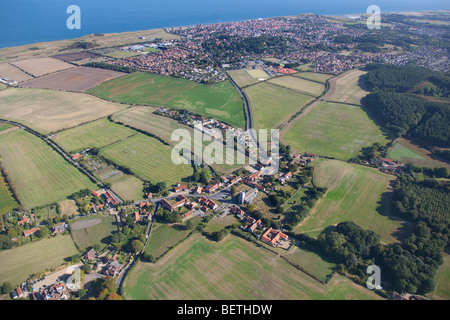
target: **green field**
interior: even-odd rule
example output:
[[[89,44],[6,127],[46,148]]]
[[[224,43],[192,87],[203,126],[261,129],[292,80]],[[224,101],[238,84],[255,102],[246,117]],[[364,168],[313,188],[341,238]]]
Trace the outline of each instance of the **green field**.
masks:
[[[103,55],[114,58],[127,58],[136,56],[141,55],[141,53],[129,51],[117,50]]]
[[[450,255],[445,253],[444,254],[444,262],[439,268],[437,272],[435,280],[436,282],[436,288],[431,294],[427,295],[434,299],[441,300],[450,300]]]
[[[148,180],[154,183],[162,181],[166,182],[168,187],[176,182],[193,174],[193,170],[191,164],[184,164],[176,165],[172,162],[171,157],[172,148],[163,144],[159,141],[151,137],[141,134],[129,138],[118,142],[100,150],[100,154],[115,163],[130,168],[135,175],[142,180]]]
[[[195,299],[199,300],[210,299],[232,300],[299,299],[375,299],[380,298],[366,288],[357,285],[338,274],[325,286],[293,267],[277,255],[233,235],[229,235],[219,243],[210,241],[198,234],[194,234],[170,253],[155,263],[147,263],[139,262],[130,272],[125,279],[123,287],[123,294],[126,299],[148,299],[152,300],[163,299]]]
[[[0,216],[6,213],[10,212],[19,206],[13,197],[4,178],[0,175]]]
[[[331,78],[333,76],[329,74],[316,73],[310,72],[300,72],[292,75],[298,77],[305,79],[316,81],[323,83],[325,83],[327,79]]]
[[[252,110],[254,125],[256,129],[268,129],[275,128],[287,119],[299,109],[314,98],[298,92],[266,83],[261,83],[245,88],[244,91],[248,98],[250,106]]]
[[[227,71],[227,72],[239,87],[243,87],[260,82],[258,78],[252,77],[245,69],[242,69],[238,70],[231,70]]]
[[[293,264],[297,265],[302,268],[307,272],[324,282],[327,281],[328,277],[332,274],[336,265],[335,263],[324,260],[319,255],[314,252],[294,246],[290,251],[282,256]]]
[[[143,199],[144,196],[143,191],[143,182],[139,179],[131,175],[120,174],[105,180],[105,182],[111,183],[111,188],[119,197],[125,201],[138,200]]]
[[[95,189],[95,185],[84,175],[66,161],[55,151],[41,140],[33,135],[22,130],[16,130],[14,131],[0,135],[0,156],[2,160],[2,165],[4,169],[9,176],[16,191],[23,204],[27,209],[64,200],[73,193],[85,188]]]
[[[114,101],[133,104],[164,106],[179,109],[185,109],[200,114],[213,117],[236,127],[245,128],[245,122],[243,105],[241,97],[229,81],[224,81],[211,85],[205,85],[184,79],[158,75],[149,73],[142,73],[138,72],[109,81],[89,90],[89,92],[102,98]]]
[[[326,102],[322,102],[316,106],[309,112],[303,116],[285,133],[284,138],[288,144],[299,152],[308,152],[336,158],[346,160],[358,155],[363,147],[367,147],[377,142],[383,145],[388,141],[383,133],[375,123],[361,107],[345,104]]]
[[[296,228],[296,232],[307,233],[315,237],[326,227],[345,221],[352,221],[364,228],[372,230],[381,236],[381,241],[389,244],[398,240],[399,230],[405,226],[403,222],[391,216],[390,211],[391,202],[390,183],[395,177],[380,172],[373,168],[351,164],[336,160],[325,160],[314,165],[313,182],[315,186],[328,188],[326,195],[318,201],[306,219]]]
[[[12,249],[0,251],[0,283],[9,282],[14,286],[18,285],[29,278],[33,275],[59,266],[64,263],[64,259],[78,253],[70,235],[64,235],[40,240]]]
[[[274,84],[303,93],[309,95],[316,97],[320,95],[324,91],[325,87],[324,85],[316,82],[303,79],[298,77],[288,76],[281,76],[268,80],[268,82]]]
[[[99,120],[83,125],[57,133],[52,139],[67,152],[72,152],[87,147],[95,147],[100,148],[131,136],[138,132],[114,123],[104,118]]]
[[[101,219],[101,223],[77,230],[71,230],[71,234],[74,241],[78,248],[82,251],[87,248],[95,245],[99,245],[102,248],[107,245],[106,240],[112,233],[112,232],[117,231],[116,219],[114,215],[100,214],[92,215],[83,218],[74,220],[71,224],[80,222],[95,219]]]
[[[398,161],[407,162],[411,161],[414,162],[414,160],[424,160],[426,159],[419,154],[408,148],[402,144],[398,142],[395,142],[393,146],[389,151],[387,156],[392,159]]]
[[[151,254],[154,258],[158,258],[162,255],[168,250],[179,242],[187,237],[192,230],[184,229],[183,225],[179,224],[171,225],[159,223],[155,223],[151,231],[148,243],[145,249],[145,252]],[[199,217],[193,217],[193,222],[198,222],[202,219]]]

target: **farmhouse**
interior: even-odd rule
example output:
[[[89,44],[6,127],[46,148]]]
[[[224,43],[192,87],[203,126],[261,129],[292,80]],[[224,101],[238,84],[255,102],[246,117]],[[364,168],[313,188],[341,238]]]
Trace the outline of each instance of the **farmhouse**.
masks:
[[[190,202],[187,198],[182,195],[178,195],[176,199],[179,201],[173,204],[172,204],[165,199],[160,200],[160,203],[163,207],[172,212],[176,208],[186,204],[189,204]]]
[[[220,184],[217,182],[215,182],[211,184],[206,187],[206,192],[210,193],[215,191],[216,190],[220,187]]]
[[[122,265],[116,261],[112,259],[107,263],[105,274],[113,277],[120,273],[121,269],[122,269]]]
[[[209,209],[215,210],[218,206],[215,202],[205,197],[201,197],[199,202],[206,207],[211,208]]]
[[[57,224],[53,226],[52,230],[52,234],[55,234],[63,231],[67,228],[67,224],[63,222],[58,224]]]
[[[29,230],[24,231],[23,234],[25,236],[33,235],[40,230],[39,228],[35,227]]]
[[[82,155],[78,153],[75,154],[71,156],[72,160],[76,160],[80,158],[81,156],[82,158]]]
[[[18,221],[18,225],[22,225],[29,222],[29,219],[24,215],[20,221]]]
[[[108,203],[113,206],[115,206],[119,204],[119,202],[113,195],[110,191],[106,191],[106,193],[104,194],[106,198],[107,203]]]
[[[285,247],[289,245],[290,244],[286,242],[289,240],[288,236],[280,231],[275,230],[270,227],[270,228],[265,231],[261,236],[261,240],[275,247],[280,246]]]
[[[178,183],[176,187],[174,189],[175,193],[176,192],[188,191],[189,190],[187,185],[186,184],[182,185],[181,185]]]
[[[86,260],[93,260],[95,257],[96,253],[94,249],[92,247],[84,256]]]

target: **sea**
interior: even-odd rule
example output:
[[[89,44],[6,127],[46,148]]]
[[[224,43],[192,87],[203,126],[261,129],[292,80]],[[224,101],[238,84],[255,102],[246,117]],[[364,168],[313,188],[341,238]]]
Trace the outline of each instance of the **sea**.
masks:
[[[31,44],[41,42],[75,38],[94,33],[107,33],[133,31],[170,27],[186,26],[200,24],[210,24],[222,22],[245,21],[243,20],[312,13],[323,15],[348,15],[364,13],[370,5],[377,5],[382,12],[405,12],[448,9],[449,4],[448,0],[313,0],[119,0],[0,0],[0,48]],[[76,5],[80,10],[80,29],[69,29],[66,22],[74,12],[66,10],[72,5]]]

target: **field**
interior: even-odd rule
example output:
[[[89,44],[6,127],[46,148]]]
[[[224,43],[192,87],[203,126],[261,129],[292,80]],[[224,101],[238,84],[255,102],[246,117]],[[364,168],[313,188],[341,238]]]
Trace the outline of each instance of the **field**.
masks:
[[[192,230],[188,230],[184,228],[182,224],[177,224],[171,225],[159,223],[155,223],[150,234],[149,240],[148,244],[145,249],[145,252],[151,254],[154,258],[158,258],[162,255],[168,250],[182,240],[187,237]],[[198,222],[202,218],[198,217],[190,218]]]
[[[78,208],[74,200],[69,199],[67,200],[66,200],[59,202],[59,208],[61,217],[62,216],[66,215],[70,217],[75,215],[79,215]]]
[[[311,251],[295,246],[288,251],[290,252],[283,254],[283,257],[292,263],[299,266],[320,280],[325,282],[330,275],[333,271],[337,264],[327,261],[323,259],[317,254]]]
[[[306,104],[314,98],[303,94],[302,93],[272,85],[267,83],[259,83],[261,84],[251,86],[244,89],[244,91],[247,95],[254,119],[254,125],[256,129],[268,129],[275,128]]]
[[[143,190],[143,182],[137,178],[131,175],[120,174],[109,179],[106,179],[105,182],[111,183],[111,187],[112,191],[116,193],[119,197],[125,201],[136,200],[142,199],[144,197]]]
[[[343,277],[338,275],[325,287],[318,282],[290,265],[280,257],[240,238],[230,235],[219,243],[212,242],[196,233],[154,264],[139,262],[130,272],[125,279],[123,290],[125,299],[148,299],[152,300],[163,299],[194,299],[198,300],[209,299],[233,300],[298,299],[378,299],[375,294]]]
[[[252,77],[256,79],[268,79],[269,77],[269,76],[264,70],[260,69],[250,69],[245,71]]]
[[[32,58],[24,60],[17,61],[11,62],[11,63],[25,72],[32,75],[36,77],[63,70],[75,67],[70,64],[60,60],[47,57],[44,58]]]
[[[102,100],[86,94],[42,89],[11,88],[0,91],[0,117],[6,119],[19,122],[43,134],[73,127],[89,121],[101,118],[118,111],[123,110],[125,106]],[[95,108],[91,107],[95,104]]]
[[[426,295],[433,299],[440,300],[450,300],[450,255],[445,253],[443,254],[444,262],[439,268],[435,279],[436,283],[436,287],[433,293]]]
[[[236,127],[245,128],[244,112],[241,97],[229,81],[224,81],[211,85],[205,85],[183,79],[146,73],[142,73],[138,72],[109,81],[89,90],[89,92],[99,97],[113,101],[132,104],[163,106],[179,109],[185,109],[200,114],[213,117],[224,122]]]
[[[27,80],[32,78],[31,76],[25,73],[16,67],[7,63],[1,63],[0,66],[0,78],[1,78],[5,77],[19,82]]]
[[[360,86],[361,79],[360,81],[361,76],[364,76],[367,72],[356,69],[345,73],[342,77],[339,77],[336,81],[336,89],[332,96],[329,99],[329,101],[334,101],[347,103],[352,104],[361,105],[361,99],[369,93]]]
[[[54,55],[50,57],[53,58],[58,59],[65,62],[69,62],[87,59],[91,59],[92,58],[97,57],[97,55],[90,53],[86,51],[83,51],[79,52],[69,53]]]
[[[105,54],[104,55],[109,57],[121,59],[119,58],[126,58],[133,57],[139,55],[141,55],[141,53],[135,52],[125,51],[121,50],[118,50]]]
[[[17,203],[13,197],[3,177],[0,174],[0,218],[3,214],[11,212],[13,208],[14,209],[18,207]]]
[[[40,273],[52,268],[57,267],[64,263],[64,259],[78,253],[70,235],[64,235],[45,239],[28,244],[19,247],[6,250],[0,252],[0,283],[9,282],[15,287],[36,273]]]
[[[327,79],[331,78],[333,76],[329,74],[316,73],[310,72],[301,72],[299,73],[293,74],[293,76],[305,79],[316,81],[323,83],[325,83]]]
[[[95,185],[85,176],[67,162],[55,151],[38,138],[22,130],[16,130],[0,136],[0,156],[2,159],[2,165],[4,169],[9,176],[16,191],[19,197],[27,209],[64,200],[68,196],[84,188],[95,188]]]
[[[318,201],[306,219],[297,227],[296,231],[316,236],[326,227],[345,221],[352,221],[364,228],[375,231],[380,236],[383,243],[392,243],[398,240],[402,228],[407,227],[404,222],[390,215],[391,197],[392,196],[390,183],[395,177],[380,172],[373,168],[350,164],[336,160],[325,160],[314,165],[313,182],[315,186],[328,188],[326,195]]]
[[[67,91],[82,92],[99,85],[104,82],[124,75],[125,73],[115,71],[89,67],[80,66],[58,72],[37,78],[22,82],[19,87],[30,88],[40,88],[60,90]]]
[[[345,104],[326,102],[321,102],[309,112],[303,116],[296,122],[292,126],[284,135],[286,142],[299,152],[309,152],[340,159],[347,160],[357,155],[363,147],[367,147],[376,142],[382,144],[386,144],[387,140],[384,134],[361,107]]]
[[[257,78],[252,77],[245,69],[241,69],[239,70],[231,70],[227,71],[227,72],[240,88],[260,82]]]
[[[72,152],[87,147],[95,147],[99,148],[107,146],[131,136],[138,133],[137,132],[124,126],[112,122],[104,118],[99,120],[67,130],[59,132],[52,138],[59,146],[68,152]]]
[[[303,93],[304,94],[311,95],[315,97],[320,95],[324,91],[325,87],[324,85],[319,83],[303,79],[298,77],[288,76],[281,76],[268,80],[268,82],[274,84]]]
[[[189,177],[193,174],[193,170],[190,164],[185,164],[175,165],[171,160],[171,156],[172,148],[163,144],[155,139],[141,134],[129,138],[118,142],[110,146],[101,149],[100,154],[116,163],[130,168],[135,175],[142,180],[148,180],[154,183],[162,181],[166,182],[168,186],[179,181],[183,178]]]
[[[438,167],[445,167],[450,168],[450,164],[440,161],[431,157],[435,156],[429,151],[411,143],[411,142],[403,138],[399,138],[394,141],[393,146],[389,150],[387,156],[392,159],[398,161],[405,163],[412,162],[415,166]]]
[[[71,234],[74,241],[79,249],[83,250],[96,244],[102,247],[106,246],[105,239],[110,236],[113,231],[117,231],[116,218],[112,215],[92,215],[81,219],[77,219],[75,223],[85,222],[87,223],[85,228],[75,228],[71,230]],[[102,220],[98,224],[96,219]],[[92,225],[88,226],[90,221],[92,221]],[[73,222],[70,226],[71,229],[74,224]]]

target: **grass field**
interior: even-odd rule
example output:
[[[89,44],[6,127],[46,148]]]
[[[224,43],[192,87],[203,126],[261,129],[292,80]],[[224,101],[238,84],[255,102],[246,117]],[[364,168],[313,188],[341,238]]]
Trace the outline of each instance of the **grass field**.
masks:
[[[239,70],[231,70],[227,71],[227,72],[240,88],[260,82],[257,78],[252,77],[245,69],[241,69]]]
[[[410,162],[407,160],[412,159],[410,160],[418,159],[420,160],[425,159],[424,157],[410,149],[398,142],[395,142],[392,148],[388,153],[388,157],[394,160],[406,162]]]
[[[13,197],[4,178],[0,174],[0,218],[3,214],[11,212],[13,208],[14,209],[18,207],[17,203]]]
[[[254,125],[256,129],[268,129],[275,128],[306,104],[313,99],[312,97],[287,89],[267,83],[262,83],[245,88],[244,91],[249,99],[249,103],[254,117]]]
[[[408,227],[401,221],[390,216],[391,196],[390,183],[395,177],[379,172],[377,169],[347,163],[336,160],[325,160],[314,165],[313,181],[315,186],[328,188],[326,195],[318,201],[306,219],[296,228],[297,232],[307,233],[315,237],[326,227],[345,221],[352,221],[364,228],[372,230],[381,236],[381,241],[385,243],[391,243],[396,241],[401,233],[401,227]]]
[[[0,118],[16,121],[22,123],[43,134],[73,127],[89,121],[95,120],[124,109],[126,106],[121,105],[102,100],[92,96],[81,93],[65,92],[42,89],[14,88],[10,88],[0,91]]]
[[[70,235],[64,235],[45,239],[28,244],[20,247],[14,248],[8,250],[0,251],[0,283],[9,282],[15,287],[26,280],[34,274],[43,272],[49,269],[57,267],[64,263],[64,259],[78,253]]]
[[[337,264],[322,259],[319,255],[314,252],[294,246],[289,252],[283,255],[288,261],[294,264],[299,266],[320,280],[325,282],[330,275],[333,271]]]
[[[102,248],[106,246],[105,239],[109,237],[113,233],[111,232],[117,231],[116,219],[114,215],[100,214],[95,215],[91,215],[87,217],[75,220],[75,223],[79,222],[83,220],[101,219],[101,223],[90,226],[86,228],[75,230],[71,230],[71,234],[74,241],[79,249],[83,251],[85,248],[90,247],[97,244]],[[72,222],[71,226],[74,224]]]
[[[246,71],[252,78],[259,79],[268,79],[270,77],[264,70],[260,69],[249,69],[251,70],[246,70]]]
[[[58,145],[68,152],[79,150],[85,147],[95,147],[100,148],[112,144],[117,141],[122,140],[135,134],[137,134],[137,132],[124,126],[116,124],[105,118],[67,130],[59,132],[52,138]]]
[[[294,299],[378,299],[376,295],[365,288],[357,285],[342,276],[336,276],[326,287],[290,265],[280,257],[253,244],[235,236],[229,235],[219,243],[210,241],[199,234],[195,234],[181,244],[175,249],[154,264],[139,262],[130,272],[125,279],[123,290],[125,299],[149,299],[153,300],[162,299],[195,299],[199,300],[208,299],[235,300]]]
[[[139,55],[141,55],[141,53],[135,52],[125,51],[121,50],[117,50],[110,53],[104,54],[106,56],[114,58],[126,58],[133,57]]]
[[[120,174],[104,181],[111,183],[111,188],[115,193],[119,195],[119,197],[125,201],[139,200],[144,198],[143,189],[143,182],[139,179],[131,175]]]
[[[369,93],[369,92],[365,90],[359,85],[361,76],[365,75],[367,72],[356,69],[351,71],[350,71],[336,81],[336,89],[332,96],[329,99],[329,101],[334,101],[347,103],[361,105],[361,99]]]
[[[309,95],[316,97],[320,95],[324,91],[325,87],[324,85],[319,83],[303,79],[298,77],[288,76],[281,76],[268,80],[268,82],[274,84],[303,93]]]
[[[143,134],[139,134],[129,138],[118,142],[100,150],[100,154],[116,163],[130,168],[135,175],[142,180],[148,180],[154,183],[162,181],[166,182],[168,187],[174,183],[193,174],[193,170],[190,164],[184,164],[176,165],[172,162],[171,157],[172,148],[163,144],[157,140]]]
[[[185,109],[197,113],[213,117],[236,127],[245,128],[245,122],[243,104],[240,95],[235,89],[229,81],[224,81],[211,85],[205,85],[183,79],[146,73],[142,73],[138,72],[106,82],[99,86],[89,90],[92,94],[110,100],[125,103],[160,106],[164,106],[179,109]]]
[[[317,81],[323,83],[325,83],[327,79],[331,78],[333,76],[329,74],[316,73],[312,72],[298,72],[300,73],[293,74],[293,76],[305,79]]]
[[[75,192],[85,188],[95,188],[95,185],[89,179],[67,162],[55,151],[41,140],[33,135],[22,130],[18,130],[0,135],[0,156],[2,160],[2,165],[4,169],[9,176],[15,189],[19,197],[27,209],[64,200],[68,196]]]
[[[149,241],[145,249],[145,252],[151,254],[154,258],[158,258],[162,255],[168,250],[182,240],[187,237],[192,230],[184,229],[183,224],[177,224],[171,225],[159,223],[155,223],[150,234]],[[199,217],[190,218],[195,222],[198,222],[202,219]]]
[[[426,295],[433,299],[440,300],[450,300],[450,255],[445,253],[444,254],[444,262],[439,268],[435,279],[436,283],[436,287],[433,293]]]
[[[299,152],[309,152],[345,160],[347,160],[357,155],[363,147],[367,147],[376,142],[384,145],[387,141],[385,135],[361,107],[357,106],[327,102],[322,102],[298,120],[285,134],[283,138],[295,149]]]

